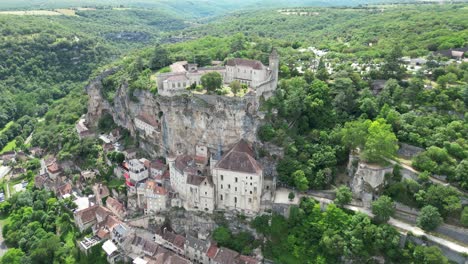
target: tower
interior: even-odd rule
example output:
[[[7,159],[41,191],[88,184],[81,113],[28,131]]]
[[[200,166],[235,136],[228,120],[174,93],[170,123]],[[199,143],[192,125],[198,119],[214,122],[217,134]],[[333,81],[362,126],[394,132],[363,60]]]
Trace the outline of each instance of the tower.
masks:
[[[274,47],[269,57],[269,67],[272,72],[272,76],[274,79],[277,84],[278,79],[279,67],[279,56],[276,49]]]

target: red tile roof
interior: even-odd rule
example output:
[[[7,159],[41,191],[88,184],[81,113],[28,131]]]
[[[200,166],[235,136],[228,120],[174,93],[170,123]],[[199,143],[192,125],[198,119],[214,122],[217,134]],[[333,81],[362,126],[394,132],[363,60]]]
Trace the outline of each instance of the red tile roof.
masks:
[[[211,244],[211,245],[206,254],[209,257],[207,258],[213,259],[216,255],[218,251],[218,247],[214,244]]]
[[[228,152],[226,153],[216,165],[215,167],[227,170],[234,171],[249,173],[258,173],[262,170],[262,166],[257,162],[253,156],[254,154],[252,149],[247,142],[242,139]]]
[[[81,222],[84,224],[91,222],[95,220],[96,220],[96,212],[99,206],[97,205],[95,205],[90,207],[76,212],[75,214],[77,218],[81,219]]]
[[[52,163],[47,166],[47,170],[51,173],[56,173],[60,171],[60,168],[56,162],[54,162]]]

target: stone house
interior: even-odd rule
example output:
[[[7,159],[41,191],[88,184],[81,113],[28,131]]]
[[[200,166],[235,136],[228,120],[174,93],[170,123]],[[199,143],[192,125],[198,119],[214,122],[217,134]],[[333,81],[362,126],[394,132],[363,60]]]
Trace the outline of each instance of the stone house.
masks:
[[[125,224],[123,223],[121,223],[114,227],[110,235],[111,238],[113,242],[118,243],[116,244],[121,245],[124,241],[127,236],[130,232],[131,231],[129,227]]]
[[[207,255],[208,250],[210,247],[210,243],[207,241],[201,240],[192,236],[188,235],[186,237],[186,241],[184,245],[184,253],[185,257],[194,263],[209,264],[209,259]]]
[[[132,159],[128,161],[129,167],[129,175],[130,179],[133,183],[137,183],[144,180],[148,178],[149,175],[148,170],[144,164],[144,163],[139,160],[135,159]]]
[[[96,175],[96,173],[95,172],[90,170],[85,170],[87,171],[82,171],[80,172],[80,176],[82,179],[82,180],[86,181],[92,179],[94,179]]]
[[[77,132],[80,139],[85,139],[83,138],[92,137],[96,135],[88,128],[86,124],[86,120],[83,118],[81,118],[75,126],[75,128]]]
[[[62,172],[62,170],[60,166],[59,166],[55,160],[48,164],[47,167],[47,172],[48,176],[52,179],[56,179]]]
[[[75,223],[81,232],[82,232],[88,228],[92,227],[96,222],[96,214],[97,208],[100,206],[96,205],[95,205],[88,208],[78,211],[74,213],[74,217]]]
[[[124,205],[116,199],[112,197],[108,197],[106,201],[106,207],[115,215],[120,219],[125,219],[127,212]]]
[[[216,192],[216,207],[219,209],[240,211],[240,212],[251,215],[260,211],[261,198],[264,186],[263,171],[262,166],[255,160],[253,150],[246,141],[241,140],[217,162],[213,157],[212,162],[216,164],[212,170],[212,175]]]
[[[162,227],[162,228],[157,230],[155,234],[155,241],[166,248],[175,252],[178,254],[183,255],[184,253],[185,237],[174,233],[166,227]]]
[[[161,130],[161,126],[159,121],[150,115],[146,113],[141,113],[141,114],[135,117],[135,127],[144,133],[145,136],[151,136],[155,134],[153,133],[159,133]]]
[[[185,196],[186,198],[184,207],[188,210],[201,210],[207,212],[212,213],[214,209],[214,186],[210,176],[188,175],[187,180],[187,192]]]

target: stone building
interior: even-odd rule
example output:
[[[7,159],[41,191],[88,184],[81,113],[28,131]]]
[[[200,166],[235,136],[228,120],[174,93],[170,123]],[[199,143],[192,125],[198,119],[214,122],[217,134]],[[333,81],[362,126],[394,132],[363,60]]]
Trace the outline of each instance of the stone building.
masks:
[[[112,197],[108,197],[106,201],[106,206],[112,213],[118,217],[118,218],[123,219],[125,218],[127,214],[124,204],[120,202],[116,199]]]
[[[226,65],[222,66],[206,68],[198,68],[196,64],[190,64],[185,61],[177,62],[171,65],[171,72],[158,75],[158,93],[163,96],[171,96],[183,94],[187,92],[186,88],[193,84],[197,85],[201,84],[201,77],[205,74],[211,72],[219,72],[223,78],[223,82],[227,85],[234,81],[238,81],[243,84],[245,84],[255,92],[257,97],[263,96],[266,99],[271,96],[276,88],[278,83],[279,61],[279,56],[274,48],[270,55],[268,68],[262,62],[255,60],[250,60],[237,58],[227,60]]]
[[[145,183],[139,184],[137,188],[137,206],[144,209],[145,213],[154,213],[163,211],[167,210],[169,198],[168,200],[168,191],[163,187],[158,185],[157,181],[151,181],[149,180]]]
[[[234,210],[249,214],[254,214],[260,211],[260,206],[264,183],[262,166],[255,160],[253,151],[246,141],[240,140],[237,144],[217,161],[213,157],[211,162],[216,164],[212,170],[212,174],[216,192],[216,205],[217,209]]]
[[[161,126],[158,120],[157,120],[150,115],[146,113],[141,113],[141,114],[135,117],[135,124],[136,128],[143,132],[146,136],[151,136],[155,133],[159,133],[161,130]]]
[[[178,194],[178,198],[182,201],[182,206],[187,210],[194,210],[212,213],[215,209],[236,211],[250,215],[254,215],[262,210],[262,198],[271,200],[271,193],[274,191],[275,185],[273,180],[265,180],[262,166],[255,160],[253,149],[245,140],[241,140],[224,155],[212,155],[208,162],[209,151],[205,148],[200,146],[196,147],[196,156],[183,155],[173,158],[168,158],[169,166],[171,187],[174,192]],[[266,192],[270,194],[265,196]]]
[[[129,167],[129,174],[130,180],[134,182],[132,183],[137,183],[144,180],[148,178],[149,174],[148,172],[148,168],[144,165],[144,163],[139,160],[135,159],[132,159],[128,161]]]

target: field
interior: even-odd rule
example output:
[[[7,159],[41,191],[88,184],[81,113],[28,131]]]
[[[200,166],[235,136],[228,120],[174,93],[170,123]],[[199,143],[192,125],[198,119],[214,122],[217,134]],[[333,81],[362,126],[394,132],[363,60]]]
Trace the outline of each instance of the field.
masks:
[[[0,152],[0,154],[1,154],[8,151],[14,150],[16,147],[16,140],[13,140],[9,142]]]
[[[68,16],[76,16],[75,11],[76,10],[70,9],[58,9],[54,10],[32,10],[12,11],[0,11],[0,15],[9,15],[28,16],[59,16],[63,15]],[[83,9],[86,10],[91,10],[89,9]]]
[[[6,124],[4,128],[0,130],[0,134],[7,130],[7,129],[15,122],[11,121],[10,122]]]
[[[10,15],[29,16],[55,16],[64,15],[61,13],[56,11],[44,10],[30,10],[26,11],[0,11],[0,15]]]

